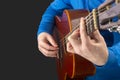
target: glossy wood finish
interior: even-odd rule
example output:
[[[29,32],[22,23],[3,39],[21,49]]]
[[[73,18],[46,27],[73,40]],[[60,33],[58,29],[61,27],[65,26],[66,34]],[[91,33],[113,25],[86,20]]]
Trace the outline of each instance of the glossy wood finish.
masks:
[[[68,53],[66,50],[66,46],[64,41],[64,37],[69,33],[70,33],[73,27],[72,26],[72,20],[83,17],[87,16],[89,12],[85,10],[65,10],[63,13],[62,17],[56,16],[55,18],[56,26],[54,32],[54,37],[58,43],[59,47],[60,47],[59,54],[59,58],[56,59],[57,66],[58,76],[59,80],[84,80],[86,76],[94,75],[96,70],[94,65],[90,62],[82,57],[73,53]]]

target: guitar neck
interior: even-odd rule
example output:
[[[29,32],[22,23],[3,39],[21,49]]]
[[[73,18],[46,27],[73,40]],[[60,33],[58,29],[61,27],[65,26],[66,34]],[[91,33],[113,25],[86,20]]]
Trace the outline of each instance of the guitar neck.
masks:
[[[92,12],[90,12],[85,18],[84,16],[85,19],[86,31],[88,35],[91,35],[94,31],[98,29],[109,30],[111,32],[119,32],[120,34],[120,25],[119,27],[120,23],[120,20],[119,20],[116,22],[111,22],[111,20],[116,14],[119,18],[120,14],[120,9],[117,9],[120,7],[120,3],[116,3],[118,4],[116,6],[111,8],[110,5],[103,7],[99,9],[97,8],[92,10]],[[67,39],[69,35],[71,35],[72,32],[78,28],[79,28],[80,24],[79,26],[80,22],[80,18],[76,18],[78,19],[75,19],[71,21],[72,25],[72,30],[65,36],[66,44],[68,40]],[[107,21],[107,23],[108,24],[103,25],[101,24]],[[115,15],[109,15],[108,12],[112,12],[110,13]],[[104,15],[100,13],[102,13],[105,12],[105,14]],[[105,19],[106,21],[102,20],[105,18],[107,19]],[[112,4],[111,2],[110,4]]]
[[[89,35],[94,31],[97,29],[99,29],[99,25],[98,23],[99,21],[98,20],[99,16],[98,18],[99,13],[104,11],[108,9],[105,8],[103,8],[99,10],[97,9],[93,9],[93,11],[89,13],[86,17],[83,18],[85,18],[85,22],[86,30],[87,34]],[[80,18],[76,18],[78,19],[75,19],[71,21],[72,25],[72,29],[65,37],[66,43],[67,41],[68,36],[72,34],[72,32],[78,28],[79,28],[80,24]]]
[[[118,15],[118,16],[120,15],[120,9],[118,9],[120,7],[120,4],[118,4],[118,5],[110,9],[109,12],[112,12],[112,14],[115,14],[110,16],[109,14],[106,14],[106,13],[108,13],[108,11],[105,10],[108,10],[108,6],[107,7],[101,8],[100,9],[93,9],[92,12],[89,13],[85,18],[86,31],[89,36],[92,32],[94,32],[95,30],[97,30],[97,29],[109,30],[112,29],[113,32],[114,30],[118,32],[120,32],[120,27],[119,26],[120,25],[120,20],[117,21],[117,22],[112,22],[111,19],[116,15]],[[68,33],[68,35],[65,36],[66,39],[74,30],[76,30],[77,28],[79,28],[80,18],[75,19],[70,22],[72,23],[72,29],[71,32]],[[105,13],[106,15],[101,14],[101,13],[106,11],[106,13]],[[101,24],[107,22],[107,24],[104,25]],[[107,18],[105,19],[106,21],[103,20],[104,18]],[[115,12],[116,14],[113,13]],[[116,26],[117,25],[117,26]]]

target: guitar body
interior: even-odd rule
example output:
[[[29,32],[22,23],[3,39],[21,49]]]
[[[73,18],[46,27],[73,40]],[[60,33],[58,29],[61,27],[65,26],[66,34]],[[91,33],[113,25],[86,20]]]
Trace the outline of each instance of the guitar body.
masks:
[[[84,17],[88,15],[90,13],[86,10],[65,10],[63,13],[62,17],[56,16],[55,18],[56,26],[54,30],[54,34],[53,35],[55,39],[58,44],[60,49],[59,50],[59,54],[57,59],[56,60],[57,64],[58,78],[60,80],[85,80],[86,75],[87,76],[94,75],[96,70],[94,65],[90,62],[82,57],[73,53],[68,53],[66,50],[65,40],[64,39],[67,34],[73,29],[72,24],[73,26],[72,21],[76,19],[80,19],[80,17]]]

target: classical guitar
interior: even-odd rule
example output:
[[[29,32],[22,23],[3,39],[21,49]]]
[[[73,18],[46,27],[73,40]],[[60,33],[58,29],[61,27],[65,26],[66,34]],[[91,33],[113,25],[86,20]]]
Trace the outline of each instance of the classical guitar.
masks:
[[[58,76],[59,80],[84,80],[86,76],[90,76],[95,74],[96,70],[95,66],[89,61],[80,56],[76,55],[77,54],[67,52],[66,49],[67,38],[73,31],[79,27],[79,21],[81,17],[84,17],[85,19],[86,31],[88,35],[91,35],[93,31],[97,30],[95,29],[100,29],[113,31],[120,32],[120,26],[119,28],[120,22],[120,20],[116,21],[118,22],[114,22],[111,20],[114,16],[118,16],[120,15],[116,13],[118,12],[119,14],[120,8],[119,10],[115,10],[119,8],[120,6],[120,4],[119,3],[117,7],[117,5],[114,7],[109,8],[109,10],[105,7],[100,9],[93,9],[93,11],[89,13],[89,11],[85,10],[64,10],[63,14],[60,18],[60,16],[56,16],[55,18],[56,26],[54,30],[54,34],[53,35],[59,46],[59,51],[57,59],[56,58],[57,66]],[[112,11],[117,12],[115,13],[117,14],[111,13],[111,15],[107,15],[108,11]]]

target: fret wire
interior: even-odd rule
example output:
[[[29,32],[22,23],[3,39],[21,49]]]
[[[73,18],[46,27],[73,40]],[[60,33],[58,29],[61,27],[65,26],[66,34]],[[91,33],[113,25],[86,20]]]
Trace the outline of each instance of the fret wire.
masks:
[[[67,35],[66,34],[65,38],[61,39],[60,42],[63,41],[64,41],[63,45],[60,45],[60,48],[64,46],[68,41],[67,39],[70,34],[76,29],[79,27],[79,23],[75,28],[73,28],[71,32]],[[92,13],[89,14],[89,15],[85,17],[85,21],[88,23],[92,21],[90,20],[94,21],[90,18],[93,18],[91,17]],[[106,10],[105,6],[104,8],[101,9],[96,12],[98,14],[99,13]],[[89,25],[87,24],[86,24],[87,26]],[[99,15],[97,15],[97,16],[98,16]],[[88,17],[89,17],[89,18],[88,19]],[[113,25],[114,27],[114,24]],[[108,26],[109,26],[109,25],[108,24]]]
[[[87,34],[90,34],[93,30],[92,24],[93,20],[94,19],[90,19],[88,23],[86,23],[86,27],[89,28],[87,30]]]
[[[90,23],[86,21],[91,21],[91,18],[93,18],[93,16],[91,16],[92,14],[91,12],[89,15],[85,17],[85,21],[88,23]],[[68,37],[71,32],[67,35],[65,36]],[[75,28],[74,26],[75,29],[79,27],[76,27],[80,24],[78,24]],[[98,14],[100,12],[95,12]],[[104,10],[105,10],[105,9],[104,8]],[[74,30],[74,29],[73,28],[73,30]],[[72,30],[72,32],[73,32],[73,31]]]
[[[85,17],[86,22],[87,21],[91,20],[89,18],[94,17],[90,15],[92,15],[92,13],[90,13],[87,17]],[[101,12],[98,10],[97,10],[96,14],[97,12],[97,14]],[[105,8],[104,10],[106,10]],[[90,16],[91,17],[89,17],[89,16]]]
[[[90,32],[90,34],[93,30],[91,22],[94,20],[90,21],[90,24],[89,22],[90,28],[89,26],[90,30],[89,28]],[[93,26],[94,26],[94,25],[93,24]]]
[[[86,29],[88,31],[86,31],[88,35],[89,31],[89,26],[88,28],[89,24],[90,23],[86,24]]]
[[[60,40],[60,42],[65,40],[65,43],[67,43],[67,39],[69,35],[71,34],[73,31],[79,27],[79,24],[77,26],[73,27],[72,31],[67,34],[64,38]],[[85,17],[85,20],[87,22],[86,24],[88,25],[88,23],[92,20],[93,17],[91,16],[92,15],[92,12],[91,13],[90,12],[88,16]],[[102,12],[103,10],[107,10],[104,8],[104,9],[101,9]],[[98,14],[100,11],[99,9],[98,12],[96,12]],[[88,21],[88,22],[87,21]],[[64,39],[65,38],[65,39]]]
[[[113,24],[112,22],[111,26],[115,26],[114,22]],[[66,44],[68,40],[66,38],[65,42]],[[106,25],[107,28],[109,25]],[[62,44],[61,48],[63,46]],[[120,25],[119,22],[118,24]],[[64,43],[64,45],[65,45],[65,44]]]
[[[73,31],[79,27],[79,24],[72,29],[72,31],[67,34],[64,38],[60,40],[60,43],[61,41],[64,41],[64,43],[63,43],[65,45],[69,41],[67,39],[68,37]],[[88,16],[85,17],[85,20],[87,23],[89,23],[89,21],[91,21],[91,18],[93,18],[91,15],[92,15],[92,12],[91,13],[90,12]],[[97,9],[97,12],[96,12],[97,14],[99,13],[106,10],[106,9],[105,7],[101,9]],[[98,15],[97,15],[98,16]],[[88,22],[87,21],[88,21]],[[88,24],[87,24],[88,25]],[[65,41],[64,40],[65,40]],[[64,43],[65,43],[65,44]],[[63,45],[62,46],[63,46]]]
[[[91,17],[92,13],[85,19],[86,29],[87,34],[89,34],[90,28],[88,26],[90,23],[90,21],[92,17],[92,15]]]
[[[85,17],[85,20],[87,22],[86,24],[88,24],[92,20],[93,17],[91,16],[90,15],[92,15],[92,13],[89,14],[89,16]],[[77,26],[73,27],[72,31],[67,34],[65,37],[65,40],[67,40],[68,36],[76,29],[79,27],[79,24]],[[64,38],[60,40],[60,43]],[[97,12],[98,15],[98,12]],[[64,41],[67,42],[67,41]],[[87,21],[88,21],[88,22]]]

